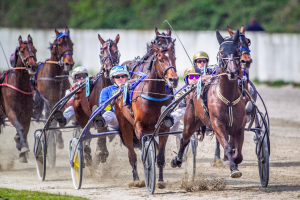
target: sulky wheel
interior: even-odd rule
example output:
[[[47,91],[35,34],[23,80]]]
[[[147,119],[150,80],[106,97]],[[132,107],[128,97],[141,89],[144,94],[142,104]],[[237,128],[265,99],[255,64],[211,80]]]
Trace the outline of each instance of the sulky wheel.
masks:
[[[83,156],[82,145],[81,141],[78,145],[77,144],[78,139],[79,138],[74,138],[70,141],[69,148],[70,154],[73,159],[71,163],[71,171],[73,183],[75,189],[79,189],[81,188],[82,180],[82,176],[83,160]],[[77,146],[76,148],[76,144]]]
[[[260,179],[262,187],[266,187],[268,186],[269,176],[269,141],[269,137],[267,132],[266,131],[265,123],[263,123],[264,118],[261,118],[260,121],[261,133],[259,137],[259,139],[256,145],[256,152],[258,160],[258,164]],[[265,133],[265,137],[263,137],[264,135]]]
[[[143,155],[144,159],[143,160],[144,174],[146,187],[149,194],[153,194],[155,190],[156,178],[155,158],[155,149],[154,142],[146,141],[143,150]],[[149,145],[149,149],[148,147]],[[148,152],[147,150],[148,148]]]
[[[53,130],[48,130],[50,131],[46,131],[47,139],[47,155],[48,163],[50,167],[50,168],[54,168],[56,164],[56,148],[55,135],[55,131]]]
[[[194,180],[196,171],[196,156],[198,141],[194,134],[190,139],[190,142],[188,146],[186,147],[185,152],[185,172],[187,175],[189,180]]]
[[[36,165],[38,177],[40,181],[44,181],[45,180],[46,170],[46,147],[45,134],[42,134],[42,136],[41,136],[41,132],[38,132],[35,137],[35,141],[36,161]]]

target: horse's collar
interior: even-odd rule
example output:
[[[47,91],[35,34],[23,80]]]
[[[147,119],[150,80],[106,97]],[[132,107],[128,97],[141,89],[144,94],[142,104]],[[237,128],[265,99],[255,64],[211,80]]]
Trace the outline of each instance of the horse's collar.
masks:
[[[217,91],[217,95],[219,99],[229,107],[229,126],[230,128],[233,124],[233,117],[232,106],[237,105],[235,104],[239,103],[240,100],[242,96],[242,92],[240,95],[237,99],[231,102],[222,95],[219,90],[219,86],[218,85],[216,89]]]

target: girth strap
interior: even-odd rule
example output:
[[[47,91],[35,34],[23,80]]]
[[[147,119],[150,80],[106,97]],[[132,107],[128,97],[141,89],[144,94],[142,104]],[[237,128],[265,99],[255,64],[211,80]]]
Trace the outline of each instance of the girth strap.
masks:
[[[217,86],[217,95],[221,101],[225,103],[228,106],[229,110],[229,126],[230,128],[233,124],[233,115],[232,106],[236,105],[240,100],[242,95],[242,92],[241,94],[237,99],[232,102],[231,102],[224,97],[220,92],[219,90],[219,86]]]

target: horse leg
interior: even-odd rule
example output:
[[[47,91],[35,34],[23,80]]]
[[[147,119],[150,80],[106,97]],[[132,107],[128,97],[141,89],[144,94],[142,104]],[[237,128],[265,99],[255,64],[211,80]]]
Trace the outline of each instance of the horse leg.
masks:
[[[20,152],[19,158],[19,162],[23,163],[27,163],[27,160],[25,156],[25,153],[29,151],[29,149],[26,140],[27,135],[29,127],[25,127],[26,134],[25,135],[24,129],[20,122],[18,120],[16,116],[11,117],[10,115],[10,121],[16,129],[17,133],[15,137],[14,138],[16,143],[16,147]]]
[[[105,163],[107,158],[109,155],[109,153],[107,149],[106,141],[106,137],[102,137],[104,138],[98,138],[97,141],[96,151],[95,153],[94,164],[97,165],[101,162],[101,163]]]
[[[91,166],[93,162],[92,158],[91,153],[90,143],[91,139],[88,139],[83,142],[84,149],[83,147],[84,153],[84,157],[86,164],[86,166]]]
[[[168,136],[160,136],[159,139],[159,144],[157,158],[157,163],[159,170],[159,177],[158,181],[160,182],[163,182],[163,170],[165,163],[165,147],[167,142]]]
[[[237,165],[234,163],[233,158],[233,150],[227,139],[226,129],[225,127],[221,127],[217,125],[215,129],[217,134],[217,138],[220,143],[223,147],[224,149],[224,153],[227,157],[229,161],[229,167],[231,171],[231,177],[233,178],[237,178],[243,175],[242,174],[237,168]]]
[[[63,149],[64,147],[64,142],[62,136],[62,132],[60,130],[56,130],[54,131],[56,140],[55,139],[56,143],[56,147],[59,149]],[[57,125],[57,122],[55,121],[54,121],[50,124],[54,127],[58,126]]]
[[[242,148],[244,140],[244,130],[242,129],[238,131],[237,134],[234,135],[234,138],[232,135],[230,138],[233,142],[231,143],[233,143],[235,148],[235,152],[233,158],[234,162],[237,166],[242,162],[243,158],[242,152]]]
[[[220,159],[220,144],[218,140],[217,139],[216,137],[216,144],[215,153],[214,162],[221,160]]]

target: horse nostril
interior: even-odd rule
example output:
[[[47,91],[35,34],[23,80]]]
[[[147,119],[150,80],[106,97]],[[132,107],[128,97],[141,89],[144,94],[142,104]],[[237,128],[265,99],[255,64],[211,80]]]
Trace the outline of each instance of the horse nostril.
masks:
[[[169,78],[169,81],[172,82],[175,80],[173,78]]]
[[[245,60],[241,60],[242,65],[243,64],[246,64],[246,61]]]

